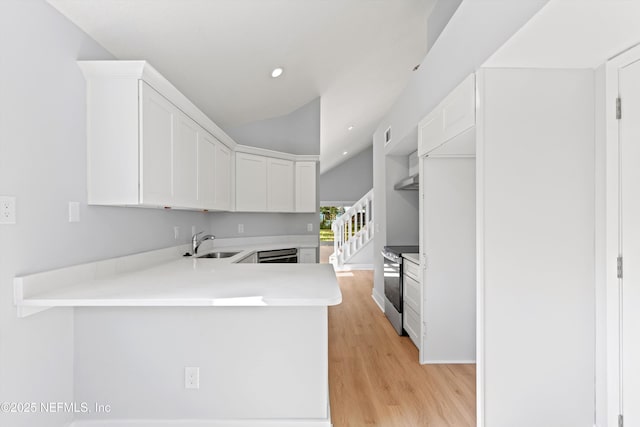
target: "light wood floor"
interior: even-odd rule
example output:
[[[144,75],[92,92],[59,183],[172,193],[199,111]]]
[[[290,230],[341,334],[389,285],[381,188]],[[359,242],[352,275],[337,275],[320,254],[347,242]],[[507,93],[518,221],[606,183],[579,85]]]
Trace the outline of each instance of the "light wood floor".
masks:
[[[391,427],[410,427],[475,426],[475,365],[419,365],[418,360],[418,351],[408,337],[399,337],[371,298],[373,279],[372,271],[355,271],[338,274],[343,297],[343,303],[329,308],[329,365],[331,414],[334,427],[363,427],[368,426]]]

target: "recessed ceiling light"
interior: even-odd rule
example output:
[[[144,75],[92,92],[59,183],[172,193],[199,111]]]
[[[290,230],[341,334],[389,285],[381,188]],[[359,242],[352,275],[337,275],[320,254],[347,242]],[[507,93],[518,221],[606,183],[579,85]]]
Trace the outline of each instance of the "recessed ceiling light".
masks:
[[[348,153],[349,152],[345,151],[341,154],[345,155],[348,154]]]
[[[272,71],[271,76],[274,78],[276,78],[282,75],[284,70],[280,67],[279,67],[277,68],[276,68]]]
[[[349,126],[348,129],[349,131],[353,130],[354,127],[353,126]]]

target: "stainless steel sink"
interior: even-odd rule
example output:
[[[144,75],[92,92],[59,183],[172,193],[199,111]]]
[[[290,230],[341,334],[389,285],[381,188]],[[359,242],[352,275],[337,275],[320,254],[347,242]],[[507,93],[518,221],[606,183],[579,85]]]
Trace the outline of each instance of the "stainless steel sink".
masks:
[[[216,259],[228,258],[238,254],[239,252],[212,252],[197,256],[197,258],[218,258]]]

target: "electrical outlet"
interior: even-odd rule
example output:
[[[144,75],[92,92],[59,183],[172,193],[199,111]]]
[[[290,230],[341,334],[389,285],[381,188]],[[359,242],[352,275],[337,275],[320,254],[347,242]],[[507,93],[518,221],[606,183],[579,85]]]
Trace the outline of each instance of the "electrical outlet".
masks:
[[[0,224],[16,224],[16,198],[12,196],[0,196]]]
[[[185,367],[185,389],[199,389],[199,367]]]
[[[180,227],[178,226],[174,226],[174,239],[177,240],[179,239],[180,233]]]
[[[69,202],[68,207],[68,214],[69,216],[68,221],[71,222],[79,222],[80,220],[80,215],[79,202]]]
[[[312,223],[308,223],[307,226],[307,231],[309,232],[313,231],[313,225]]]
[[[238,233],[240,234],[244,233],[244,224],[238,224]]]

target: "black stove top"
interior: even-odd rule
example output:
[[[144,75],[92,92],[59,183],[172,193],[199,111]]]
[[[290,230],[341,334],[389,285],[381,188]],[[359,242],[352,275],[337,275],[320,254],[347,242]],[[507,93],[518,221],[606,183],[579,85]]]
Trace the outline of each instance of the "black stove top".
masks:
[[[401,246],[384,246],[384,250],[385,252],[395,254],[399,256],[406,253],[419,253],[419,246],[417,245],[405,245]]]

